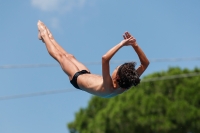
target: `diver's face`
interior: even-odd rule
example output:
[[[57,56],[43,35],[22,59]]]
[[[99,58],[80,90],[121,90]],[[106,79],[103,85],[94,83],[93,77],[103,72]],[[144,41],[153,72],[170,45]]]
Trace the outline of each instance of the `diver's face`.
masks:
[[[124,90],[128,90],[129,89],[121,88],[118,84],[117,79],[119,79],[119,76],[117,74],[118,70],[121,65],[117,66],[114,70],[112,74],[112,78],[114,86],[117,88],[119,88],[119,87]]]
[[[115,68],[112,74],[112,79],[115,80],[117,79],[117,74],[118,68],[121,66],[119,66]]]
[[[116,68],[115,68],[111,76],[113,84],[114,89],[115,88],[118,88],[119,86],[117,81],[118,75],[117,77],[117,73],[119,66]]]

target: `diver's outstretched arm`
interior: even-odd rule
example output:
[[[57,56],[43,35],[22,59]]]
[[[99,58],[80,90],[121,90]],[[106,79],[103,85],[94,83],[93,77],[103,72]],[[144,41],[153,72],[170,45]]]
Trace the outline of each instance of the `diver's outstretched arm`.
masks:
[[[102,57],[102,70],[103,82],[104,88],[112,88],[113,86],[112,77],[111,79],[110,72],[110,67],[109,62],[110,60],[121,47],[125,46],[130,43],[130,40],[134,37],[130,37],[130,38],[122,40],[119,44],[116,45],[112,48],[104,55]]]
[[[142,50],[137,43],[136,40],[130,33],[126,32],[124,38],[126,39],[132,37],[133,37],[133,39],[130,44],[133,48],[137,54],[139,58],[141,65],[137,68],[137,72],[140,77],[142,74],[147,68],[150,63],[146,56]]]

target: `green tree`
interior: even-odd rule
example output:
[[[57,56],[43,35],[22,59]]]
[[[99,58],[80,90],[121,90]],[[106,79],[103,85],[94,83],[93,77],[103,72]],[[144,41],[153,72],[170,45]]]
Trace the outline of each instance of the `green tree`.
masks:
[[[192,76],[183,78],[174,77],[173,79],[163,80],[159,80],[147,82],[143,82],[135,88],[134,87],[126,92],[120,95],[113,98],[107,99],[102,98],[94,96],[90,100],[87,108],[81,109],[76,114],[75,120],[67,125],[71,133],[138,133],[187,133],[189,132],[196,133],[200,132],[200,76]],[[160,79],[164,76],[168,76],[192,73],[199,73],[200,69],[196,68],[192,70],[176,68],[169,68],[168,71],[157,72],[149,75],[143,78],[143,81],[156,78]]]

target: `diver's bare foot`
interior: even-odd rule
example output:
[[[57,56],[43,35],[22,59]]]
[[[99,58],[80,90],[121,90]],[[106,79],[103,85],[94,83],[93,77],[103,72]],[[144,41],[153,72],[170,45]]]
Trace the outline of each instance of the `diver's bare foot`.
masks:
[[[54,40],[54,38],[51,32],[50,31],[45,25],[44,23],[42,23],[40,20],[38,21],[38,25],[41,25],[42,27],[44,27],[45,30],[47,31],[47,33],[50,40]],[[43,38],[43,39],[41,34],[40,29],[38,34],[38,39],[41,40],[44,42]],[[39,29],[39,28],[38,28]]]
[[[40,31],[38,31],[38,38],[40,41],[41,39],[44,44],[44,41],[40,33]]]
[[[43,38],[48,34],[46,28],[46,26],[39,20],[37,24],[38,26],[38,32],[39,30],[38,35],[38,39],[43,41],[44,43],[44,39]]]
[[[46,27],[47,32],[50,40],[54,40],[54,38],[52,34],[48,28]]]

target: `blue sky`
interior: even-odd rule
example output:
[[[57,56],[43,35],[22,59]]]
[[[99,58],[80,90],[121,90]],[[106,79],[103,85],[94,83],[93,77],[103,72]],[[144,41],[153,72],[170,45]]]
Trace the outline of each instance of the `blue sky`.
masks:
[[[59,64],[49,56],[43,43],[37,39],[37,21],[41,20],[49,27],[55,38],[64,49],[70,53],[74,54],[77,59],[86,64],[92,62],[100,62],[102,55],[106,53],[109,49],[122,40],[122,35],[125,31],[129,31],[136,38],[138,43],[149,59],[178,58],[189,58],[200,57],[200,1],[196,0],[190,1],[186,0],[178,1],[157,1],[153,0],[149,1],[119,1],[75,0],[23,0],[19,1],[7,0],[6,1],[0,0],[0,66],[11,65],[38,64]],[[73,121],[75,113],[82,107],[86,107],[88,101],[92,95],[82,91],[77,90],[69,83],[68,78],[59,66],[53,67],[23,68],[4,69],[0,68],[0,97],[41,92],[64,89],[74,89],[71,92],[23,98],[4,100],[0,100],[0,133],[45,133],[43,132],[53,133],[57,132],[62,133],[68,132],[66,125],[68,122]],[[199,60],[190,61],[168,62],[152,62],[144,75],[157,71],[166,70],[170,66],[177,66],[192,69],[195,67],[200,67]],[[112,61],[138,60],[137,55],[131,47],[123,47],[116,55]],[[88,66],[92,73],[101,74],[101,64],[93,64]],[[113,62],[111,69],[115,68],[118,64]]]

